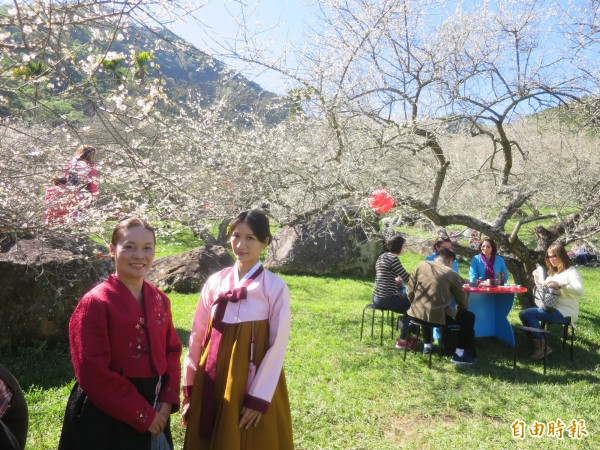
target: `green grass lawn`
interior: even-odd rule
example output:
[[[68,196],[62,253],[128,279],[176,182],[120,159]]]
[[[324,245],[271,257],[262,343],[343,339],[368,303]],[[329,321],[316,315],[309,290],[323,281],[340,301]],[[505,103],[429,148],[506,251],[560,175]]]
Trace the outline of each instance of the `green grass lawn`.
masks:
[[[598,378],[600,334],[600,269],[582,269],[586,291],[581,303],[581,315],[577,325],[574,361],[569,361],[568,351],[561,351],[557,327],[551,339],[554,352],[549,356],[548,373],[544,377],[541,362],[529,361],[525,344],[520,349],[517,370],[512,369],[513,349],[491,338],[478,339],[478,365],[458,368],[446,358],[439,360],[435,357],[430,370],[423,355],[410,353],[404,363],[402,353],[393,348],[395,337],[390,336],[390,326],[385,327],[384,345],[380,347],[377,327],[374,339],[370,335],[370,319],[361,343],[359,336],[362,308],[370,300],[372,284],[371,279],[332,277],[284,276],[292,294],[292,331],[285,367],[290,395],[296,449],[303,449],[528,449],[599,448],[598,430],[600,419]],[[30,411],[29,449],[56,449],[64,409],[73,378],[67,345],[48,347],[42,344],[37,347],[20,349],[2,357],[2,363],[14,372],[25,391]],[[569,437],[565,428],[565,438],[526,436],[522,441],[512,437],[511,424],[518,419],[531,426],[535,421],[546,424],[560,419],[568,426],[572,419],[584,421],[588,435],[579,440]],[[175,324],[183,343],[187,343],[191,319],[197,302],[197,295],[170,294]],[[184,430],[174,415],[174,433],[177,450],[181,448]],[[401,259],[409,271],[423,257],[404,253]],[[518,307],[508,316],[513,324],[518,324]],[[469,268],[461,264],[461,273]]]

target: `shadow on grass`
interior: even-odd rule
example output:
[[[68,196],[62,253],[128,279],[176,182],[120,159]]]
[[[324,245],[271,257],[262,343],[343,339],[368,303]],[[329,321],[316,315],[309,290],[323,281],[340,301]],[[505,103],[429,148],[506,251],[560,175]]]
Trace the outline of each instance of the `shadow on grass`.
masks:
[[[71,362],[69,347],[67,343],[53,344],[41,342],[34,345],[17,348],[9,352],[3,351],[0,360],[16,377],[22,389],[27,390],[35,386],[44,389],[58,388],[74,380],[74,373]],[[180,328],[176,328],[177,335],[184,346],[188,344],[190,332]]]
[[[184,347],[188,345],[190,334],[190,330],[177,327],[176,332],[179,338],[181,343]]]
[[[513,370],[514,348],[507,345],[493,338],[476,338],[478,362],[475,366],[455,366],[457,371],[477,377],[487,378],[514,383],[525,384],[551,383],[565,385],[578,381],[600,382],[600,376],[595,372],[600,363],[600,354],[597,344],[578,333],[584,327],[579,325],[576,329],[572,361],[570,357],[570,341],[562,349],[562,326],[552,325],[549,343],[554,351],[548,356],[546,375],[543,374],[543,362],[531,360],[529,354],[531,350],[526,337],[522,332],[518,339],[516,366]],[[371,345],[379,349],[379,322],[376,318],[374,338],[370,336],[370,316],[365,318],[365,327],[363,338],[364,351],[368,352]],[[356,342],[359,343],[359,337],[361,318],[336,318],[337,325],[340,330],[356,330]],[[436,366],[447,367],[448,357],[441,361],[438,359],[436,342],[432,364],[432,370],[436,370]],[[392,348],[393,344],[389,334],[390,327],[386,324],[384,328],[384,336],[383,345]],[[600,319],[587,316],[585,326],[600,327]],[[402,365],[403,351],[399,351],[397,355]],[[415,356],[409,352],[407,359]],[[361,362],[368,365],[368,359]],[[422,361],[426,365],[426,357]]]
[[[561,337],[554,334],[549,341],[554,351],[547,357],[546,376],[543,372],[543,361],[529,359],[531,349],[525,336],[519,336],[516,363],[516,367],[513,368],[514,355],[514,348],[508,346],[491,338],[478,339],[478,364],[473,367],[458,366],[461,371],[469,371],[474,377],[487,377],[499,380],[522,384],[532,384],[547,383],[567,385],[576,381],[588,381],[592,383],[598,383],[600,379],[595,369],[600,363],[600,358],[595,350],[587,350],[596,346],[592,343],[576,337],[574,347],[574,358],[570,361],[570,351],[568,342],[563,351]]]
[[[41,342],[36,344],[25,347],[19,347],[7,353],[3,351],[2,358],[2,363],[15,375],[22,389],[27,390],[33,387],[39,387],[43,389],[47,389],[60,387],[72,381],[74,377],[74,373],[71,363],[69,348],[68,344],[64,343],[58,343],[50,344],[46,342]]]
[[[12,372],[19,382],[22,389],[26,391],[33,387],[45,389],[57,388],[73,381],[74,373],[71,362],[69,347],[67,343],[58,343],[50,344],[46,342],[41,342],[34,345],[16,348],[9,352],[3,351],[0,357],[1,363]],[[176,328],[177,335],[184,346],[188,344],[190,332],[180,328]]]

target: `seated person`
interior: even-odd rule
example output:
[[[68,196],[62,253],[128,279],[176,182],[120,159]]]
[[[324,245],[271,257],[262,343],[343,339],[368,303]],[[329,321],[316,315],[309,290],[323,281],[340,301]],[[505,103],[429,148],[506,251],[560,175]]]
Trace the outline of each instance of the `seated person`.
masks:
[[[438,252],[441,248],[444,248],[452,250],[453,243],[451,239],[447,236],[443,237],[439,237],[435,242],[432,249],[432,253],[426,257],[426,261],[434,261],[437,256]],[[459,269],[457,260],[455,259],[452,266],[453,270],[458,273]]]
[[[589,255],[587,249],[584,245],[574,245],[572,248],[573,253],[572,257],[573,261],[576,265],[586,266],[588,265]]]
[[[549,274],[544,280],[540,279],[539,270],[534,271],[534,277],[537,287],[542,284],[558,290],[559,296],[558,301],[550,311],[543,308],[536,307],[523,310],[518,314],[523,326],[539,329],[541,321],[555,323],[575,323],[578,317],[580,299],[584,292],[581,275],[573,265],[564,247],[558,243],[553,243],[548,247],[545,257],[545,263]],[[543,334],[538,332],[528,332],[532,348],[531,359],[540,359],[550,354],[552,350],[549,345],[545,344]]]
[[[457,324],[460,328],[457,341],[457,347],[451,361],[456,364],[476,364],[476,357],[474,331],[475,315],[468,310],[469,305],[467,295],[463,289],[463,281],[459,274],[451,269],[456,256],[452,250],[441,248],[434,261],[423,261],[418,264],[410,277],[407,290],[411,305],[407,312],[408,316],[418,319],[433,325],[446,325]],[[431,346],[431,329],[424,328],[423,333],[425,344]],[[453,299],[455,299],[457,307],[449,306]]]
[[[0,364],[0,449],[5,450],[21,450],[25,448],[26,440],[28,429],[28,411],[26,401],[19,385],[15,378],[5,367]]]
[[[392,233],[393,235],[393,226],[390,219],[386,217],[386,218],[383,219],[383,223],[384,225],[382,233],[384,237],[389,237]]]
[[[586,246],[588,261],[588,265],[597,266],[598,264],[598,256],[594,248],[590,245]]]
[[[500,273],[504,274],[503,283],[507,283],[509,278],[509,277],[504,258],[498,255],[497,254],[497,246],[493,239],[486,237],[481,240],[478,247],[479,253],[472,258],[469,274],[469,280],[472,283],[479,279],[483,280],[500,278]]]
[[[402,265],[398,257],[402,250],[405,240],[402,236],[396,235],[386,240],[384,247],[384,251],[379,257],[376,263],[376,277],[372,295],[373,304],[378,308],[386,310],[390,310],[401,314],[405,314],[410,305],[406,296],[397,291],[401,289],[400,283],[396,281],[398,277],[406,283],[409,279],[409,275]],[[398,340],[396,344],[396,348],[402,348],[408,345],[406,338],[408,331],[408,321],[405,316],[405,323],[404,323]]]
[[[426,257],[425,261],[434,261],[437,256],[438,252],[441,248],[444,248],[452,250],[453,242],[451,238],[447,236],[443,237],[439,237],[434,243],[433,246],[432,253]],[[459,274],[459,268],[457,259],[455,259],[452,265],[452,269]],[[435,330],[436,338],[439,336],[439,330]],[[457,305],[453,299],[451,306]],[[463,283],[468,283],[468,280],[463,279]],[[427,349],[429,351],[429,343]]]
[[[470,232],[469,241],[469,245],[471,249],[475,249],[478,247],[480,239],[478,230],[472,229]]]

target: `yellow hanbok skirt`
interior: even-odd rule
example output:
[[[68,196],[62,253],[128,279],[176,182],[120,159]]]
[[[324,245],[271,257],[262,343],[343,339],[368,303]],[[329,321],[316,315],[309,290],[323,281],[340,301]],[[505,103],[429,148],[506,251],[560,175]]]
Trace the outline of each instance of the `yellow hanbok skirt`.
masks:
[[[291,417],[287,388],[284,374],[282,369],[273,397],[266,413],[261,418],[257,426],[251,426],[248,430],[239,428],[240,414],[246,394],[250,354],[250,347],[252,332],[252,322],[244,322],[236,324],[225,324],[219,348],[216,371],[215,390],[217,404],[215,410],[215,421],[211,440],[202,439],[199,434],[202,394],[205,374],[204,370],[208,354],[209,342],[205,347],[196,372],[187,419],[188,423],[185,437],[184,450],[293,450],[293,443]],[[268,349],[269,337],[268,320],[254,321],[254,359],[258,368]],[[207,331],[210,337],[212,322]]]

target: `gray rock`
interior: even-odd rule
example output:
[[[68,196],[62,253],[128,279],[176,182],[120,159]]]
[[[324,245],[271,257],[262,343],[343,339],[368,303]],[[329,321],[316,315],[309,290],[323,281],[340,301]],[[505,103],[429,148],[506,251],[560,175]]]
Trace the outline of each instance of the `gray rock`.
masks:
[[[300,223],[282,228],[276,235],[268,253],[265,263],[265,267],[282,273],[313,274],[320,275],[333,274],[374,275],[375,262],[382,249],[381,241],[377,239],[369,240],[360,223],[349,224],[333,214],[326,215]]]
[[[100,252],[95,243],[88,239],[69,235],[41,236],[33,239],[21,239],[14,237],[7,251],[0,253],[0,315],[0,348],[41,340],[66,340],[68,333],[68,321],[78,301],[82,295],[108,275],[110,261],[98,258],[96,254]]]
[[[226,267],[233,265],[234,261],[231,255],[221,246],[215,245],[211,246],[199,247],[186,252],[157,259],[153,264],[146,278],[150,282],[156,285],[161,289],[167,292],[173,290],[182,293],[197,293],[208,277],[214,273]]]

